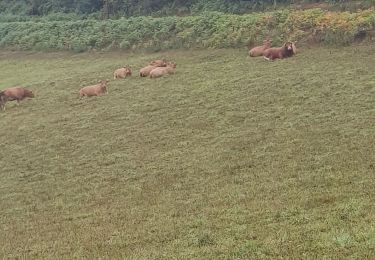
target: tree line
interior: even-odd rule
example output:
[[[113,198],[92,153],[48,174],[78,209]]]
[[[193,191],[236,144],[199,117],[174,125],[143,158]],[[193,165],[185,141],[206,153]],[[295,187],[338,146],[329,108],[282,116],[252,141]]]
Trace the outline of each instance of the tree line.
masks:
[[[202,11],[218,11],[238,14],[253,11],[259,11],[284,5],[291,4],[306,3],[327,2],[340,4],[347,2],[354,2],[347,0],[330,0],[326,1],[312,0],[0,0],[0,13],[4,13],[18,15],[43,16],[53,13],[74,13],[84,15],[97,14],[102,18],[139,16],[144,15],[164,16],[171,15],[182,15],[201,12]]]

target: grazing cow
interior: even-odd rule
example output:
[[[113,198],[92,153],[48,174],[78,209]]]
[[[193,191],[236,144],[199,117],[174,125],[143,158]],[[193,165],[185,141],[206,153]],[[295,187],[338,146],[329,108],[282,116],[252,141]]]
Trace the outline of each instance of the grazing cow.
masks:
[[[149,65],[141,69],[140,70],[140,74],[139,72],[140,77],[145,77],[149,76],[151,71],[156,68],[158,67],[155,66]]]
[[[161,77],[165,75],[172,74],[174,74],[177,64],[173,62],[168,62],[167,66],[165,67],[158,67],[154,69],[150,72],[150,78],[154,78]]]
[[[125,77],[130,76],[132,75],[132,71],[130,67],[128,66],[124,66],[124,67],[117,69],[114,71],[114,79],[121,78],[127,78]]]
[[[263,56],[266,60],[270,60],[287,58],[292,56],[296,54],[297,51],[294,43],[290,42],[286,42],[282,47],[274,48],[270,48],[265,50]]]
[[[263,55],[265,50],[271,48],[271,44],[272,42],[268,39],[263,41],[263,45],[261,46],[257,46],[253,48],[249,51],[249,56],[252,57],[256,57],[261,56]]]
[[[97,96],[108,93],[107,88],[107,83],[110,81],[106,80],[100,80],[99,79],[98,84],[84,87],[80,89],[79,94],[79,95],[81,98],[85,96],[89,97],[93,96]]]
[[[155,60],[150,62],[149,65],[157,67],[166,67],[167,65],[167,61],[164,59],[160,60]]]
[[[34,93],[30,90],[23,87],[10,87],[12,88],[8,88],[0,92],[0,108],[3,110],[5,110],[5,103],[9,101],[13,101],[16,100],[18,105],[19,105],[19,102],[26,98],[34,98]]]

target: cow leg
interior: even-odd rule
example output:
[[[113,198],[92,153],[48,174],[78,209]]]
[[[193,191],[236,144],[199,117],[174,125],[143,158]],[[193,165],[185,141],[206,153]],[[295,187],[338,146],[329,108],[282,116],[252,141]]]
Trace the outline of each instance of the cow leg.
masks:
[[[265,56],[263,56],[264,59],[268,61],[272,60],[271,59]]]

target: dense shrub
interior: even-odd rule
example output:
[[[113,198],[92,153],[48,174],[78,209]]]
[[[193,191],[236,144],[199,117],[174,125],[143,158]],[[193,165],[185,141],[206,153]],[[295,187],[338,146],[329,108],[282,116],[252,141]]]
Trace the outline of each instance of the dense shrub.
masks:
[[[121,16],[129,17],[134,16],[155,15],[162,16],[178,14],[182,13],[187,14],[195,13],[203,11],[217,11],[238,14],[256,10],[263,10],[270,7],[274,7],[275,2],[278,6],[297,1],[285,0],[248,0],[244,1],[240,0],[192,0],[188,1],[178,0],[78,0],[46,0],[42,1],[38,0],[4,0],[0,2],[0,11],[4,13],[9,13],[21,15],[37,15],[44,16],[53,13],[59,13],[72,12],[82,14],[89,14],[93,12],[101,12],[106,16],[112,17]]]
[[[92,19],[68,21],[70,20],[51,21],[43,19],[37,21],[15,22],[0,22],[0,47],[27,50],[35,49],[40,50],[71,50],[79,52],[91,49],[100,49],[147,50],[155,51],[176,48],[214,48],[237,47],[260,42],[267,37],[271,37],[276,45],[286,40],[293,40],[306,41],[313,38],[317,43],[332,44],[349,44],[354,41],[358,33],[372,30],[375,25],[375,11],[371,9],[354,13],[322,11],[320,8],[303,11],[293,11],[289,10],[241,15],[224,14],[217,12],[208,12],[195,16],[154,18],[150,17],[133,17],[128,19],[108,20],[101,21]]]
[[[31,16],[37,16],[39,17],[57,13],[74,13],[79,15],[89,16],[94,13],[96,17],[113,19],[121,17],[144,16],[155,16],[159,17],[164,16],[201,14],[201,12],[216,11],[234,14],[242,14],[257,11],[264,11],[287,7],[301,9],[311,8],[313,6],[323,4],[327,10],[342,11],[355,11],[359,9],[367,9],[374,6],[375,2],[371,0],[354,1],[346,0],[245,0],[191,0],[187,1],[183,0],[42,0],[2,0],[0,3],[0,16],[11,14],[19,16],[17,19],[24,19]]]

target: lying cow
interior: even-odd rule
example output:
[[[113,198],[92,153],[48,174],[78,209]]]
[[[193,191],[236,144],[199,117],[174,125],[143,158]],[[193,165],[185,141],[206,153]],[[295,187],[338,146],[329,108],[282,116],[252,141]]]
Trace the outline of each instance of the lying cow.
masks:
[[[149,65],[157,67],[166,67],[167,65],[167,61],[164,59],[160,60],[155,60],[150,62]]]
[[[114,79],[121,78],[127,78],[125,77],[130,76],[132,75],[132,71],[130,67],[128,66],[124,66],[124,67],[117,69],[114,71]]]
[[[154,69],[150,72],[150,78],[156,78],[164,76],[164,75],[173,74],[175,73],[175,69],[177,65],[177,64],[173,62],[169,62],[166,67],[158,67]]]
[[[252,57],[256,57],[261,56],[263,55],[265,50],[271,48],[271,41],[268,39],[263,41],[263,45],[261,46],[257,46],[253,48],[249,51],[249,56]]]
[[[5,106],[6,102],[16,100],[18,105],[20,104],[18,103],[26,98],[34,98],[34,93],[30,90],[23,87],[10,87],[12,88],[8,88],[0,92],[0,108],[3,110],[5,110]]]
[[[286,42],[282,47],[274,48],[270,48],[265,50],[263,56],[266,60],[270,60],[287,58],[292,56],[296,54],[297,52],[295,45],[295,43],[290,42]]]
[[[140,77],[145,77],[149,76],[151,71],[156,68],[158,67],[155,66],[149,65],[141,69],[140,70],[140,74],[139,72]]]
[[[104,94],[108,94],[107,87],[108,80],[100,80],[99,79],[98,84],[84,87],[80,89],[79,94],[79,95],[81,98],[85,96],[88,97],[94,96],[98,96]]]

